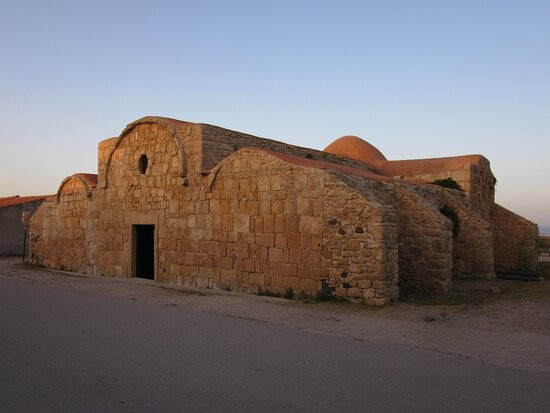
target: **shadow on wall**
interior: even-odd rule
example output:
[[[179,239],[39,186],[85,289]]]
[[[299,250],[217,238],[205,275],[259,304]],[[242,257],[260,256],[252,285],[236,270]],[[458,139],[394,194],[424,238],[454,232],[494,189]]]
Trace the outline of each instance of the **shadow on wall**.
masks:
[[[22,215],[26,210],[32,216],[47,196],[34,196],[26,197],[14,196],[12,197],[0,198],[0,229],[0,255],[13,255],[22,256],[23,252],[25,227],[22,221]]]

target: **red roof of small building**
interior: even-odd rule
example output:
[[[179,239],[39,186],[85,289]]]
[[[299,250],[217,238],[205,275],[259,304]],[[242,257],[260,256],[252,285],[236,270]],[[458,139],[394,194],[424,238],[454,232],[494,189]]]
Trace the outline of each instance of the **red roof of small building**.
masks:
[[[0,198],[0,209],[1,207],[5,207],[36,201],[45,199],[51,195],[28,196],[22,197],[18,195],[15,196],[13,196]]]

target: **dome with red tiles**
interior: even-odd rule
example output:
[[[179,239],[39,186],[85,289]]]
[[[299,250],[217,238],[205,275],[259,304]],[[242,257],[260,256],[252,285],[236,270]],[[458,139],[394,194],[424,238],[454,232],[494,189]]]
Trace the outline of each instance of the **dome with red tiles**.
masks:
[[[333,142],[324,149],[323,151],[331,154],[338,155],[357,160],[368,164],[377,165],[387,160],[384,155],[375,147],[364,140],[356,136],[343,136]]]

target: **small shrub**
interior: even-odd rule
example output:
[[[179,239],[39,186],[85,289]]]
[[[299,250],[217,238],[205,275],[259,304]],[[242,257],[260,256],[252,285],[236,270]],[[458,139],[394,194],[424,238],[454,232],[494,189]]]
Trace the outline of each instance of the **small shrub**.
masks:
[[[262,296],[274,297],[281,298],[281,294],[272,292],[269,290],[262,290],[260,287],[257,295]]]
[[[316,301],[323,302],[348,302],[348,300],[346,297],[342,297],[334,295],[324,290],[319,290],[314,297]]]
[[[312,297],[311,296],[311,295],[306,293],[304,290],[301,290],[299,294],[297,295],[297,299],[300,300],[307,300]]]
[[[434,184],[442,187],[454,189],[462,191],[462,189],[458,183],[453,178],[449,177],[444,179],[439,179],[432,182],[432,184]]]
[[[316,292],[315,299],[322,302],[331,300],[333,297],[333,295],[328,292],[324,290],[320,290]]]
[[[286,289],[283,295],[283,298],[288,299],[290,300],[294,298],[294,293],[292,288],[290,287]]]

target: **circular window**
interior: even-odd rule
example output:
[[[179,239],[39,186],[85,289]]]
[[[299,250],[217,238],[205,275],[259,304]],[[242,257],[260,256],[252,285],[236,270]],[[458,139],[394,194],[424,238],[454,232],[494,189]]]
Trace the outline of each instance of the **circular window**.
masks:
[[[148,166],[148,159],[146,155],[144,154],[142,154],[139,159],[138,164],[138,168],[141,174],[145,174]]]

